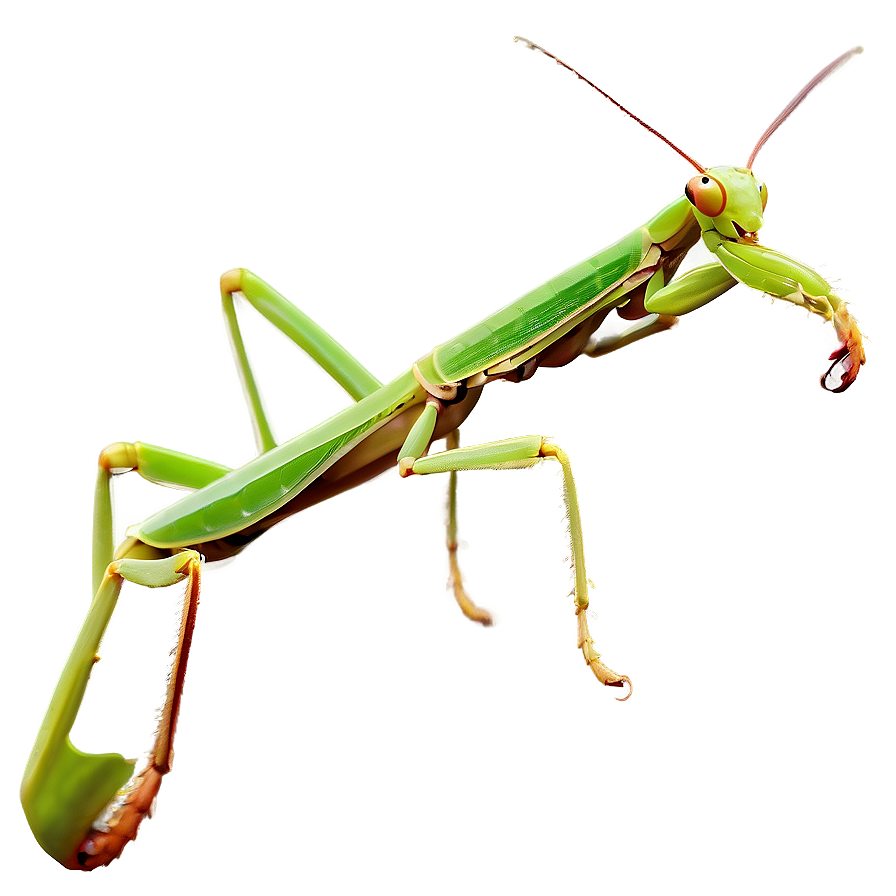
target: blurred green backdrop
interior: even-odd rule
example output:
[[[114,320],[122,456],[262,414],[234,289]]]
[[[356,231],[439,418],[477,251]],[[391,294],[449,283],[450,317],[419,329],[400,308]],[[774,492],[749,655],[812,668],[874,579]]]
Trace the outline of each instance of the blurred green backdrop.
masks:
[[[893,891],[893,157],[893,4],[877,3],[307,3],[2,3],[3,217],[3,892],[338,893],[881,893]],[[867,51],[826,84],[765,149],[759,167],[772,192],[764,241],[843,275],[873,342],[863,379],[847,397],[829,397],[814,385],[833,336],[817,322],[740,288],[661,339],[486,395],[465,439],[551,432],[577,461],[600,618],[595,633],[609,663],[635,678],[636,699],[619,706],[582,670],[573,642],[554,474],[467,477],[462,497],[467,569],[475,597],[499,612],[499,627],[486,633],[463,623],[443,589],[441,484],[387,478],[286,524],[225,568],[209,568],[174,771],[161,790],[161,810],[119,864],[87,878],[63,873],[33,844],[17,805],[18,780],[48,694],[88,600],[91,494],[97,449],[111,440],[142,438],[237,464],[254,450],[225,343],[215,290],[219,271],[240,263],[278,283],[385,377],[502,302],[643,221],[675,195],[690,171],[672,154],[509,38],[520,31],[576,63],[707,164],[741,163],[763,127],[814,70],[856,42]],[[174,598],[134,589],[112,636],[80,738],[139,752],[149,740],[148,709],[159,690]],[[251,325],[285,434],[298,431],[342,406],[341,394],[262,326]],[[122,527],[167,495],[130,481],[120,490]]]

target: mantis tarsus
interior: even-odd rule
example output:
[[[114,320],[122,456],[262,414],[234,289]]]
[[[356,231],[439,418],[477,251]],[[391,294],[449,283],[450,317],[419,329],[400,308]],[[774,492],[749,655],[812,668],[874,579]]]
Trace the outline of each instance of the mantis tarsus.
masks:
[[[781,112],[758,141],[744,167],[705,168],[569,66],[530,41],[522,41],[568,69],[673,148],[697,170],[682,195],[639,228],[429,352],[391,382],[383,384],[307,316],[259,278],[242,268],[229,271],[220,279],[223,307],[260,454],[238,469],[143,443],[114,443],[100,453],[95,499],[93,554],[93,601],[50,703],[26,769],[21,792],[27,818],[40,845],[65,867],[87,870],[112,862],[135,835],[171,765],[172,745],[198,600],[201,562],[230,558],[278,521],[359,484],[396,465],[401,476],[449,473],[448,548],[455,597],[466,617],[487,625],[492,618],[466,594],[456,560],[456,474],[462,470],[523,468],[552,457],[561,465],[570,534],[579,649],[595,676],[607,686],[631,687],[630,679],[609,669],[593,645],[585,612],[589,602],[577,494],[569,459],[561,448],[537,434],[461,448],[457,432],[488,383],[498,380],[525,381],[541,367],[561,367],[583,354],[597,357],[671,327],[679,317],[713,300],[739,282],[794,303],[833,322],[840,344],[821,383],[836,393],[851,385],[865,359],[859,330],[845,304],[813,270],[757,242],[769,192],[751,171],[756,155],[772,133],[815,86],[861,48],[848,51],[816,75]],[[182,618],[164,705],[147,766],[135,775],[135,764],[118,754],[84,754],[68,739],[124,579],[151,588],[187,581]],[[233,308],[237,293],[310,355],[355,401],[327,421],[280,445],[274,441]],[[127,530],[127,538],[116,548],[113,542],[111,476],[133,470],[152,482],[192,490],[185,497]],[[678,266],[700,237],[717,260],[674,278]],[[632,326],[618,335],[596,339],[595,333],[613,309]],[[446,450],[428,455],[432,442],[445,438]]]

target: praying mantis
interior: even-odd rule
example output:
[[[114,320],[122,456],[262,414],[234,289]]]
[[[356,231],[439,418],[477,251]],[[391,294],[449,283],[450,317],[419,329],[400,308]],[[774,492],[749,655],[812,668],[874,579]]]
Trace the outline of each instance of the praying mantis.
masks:
[[[91,870],[118,858],[148,812],[171,765],[172,747],[198,604],[201,563],[232,558],[275,523],[397,466],[400,477],[449,474],[448,546],[454,594],[463,614],[485,626],[492,618],[470,598],[462,582],[457,557],[457,473],[477,469],[514,469],[556,459],[562,471],[573,568],[577,643],[589,668],[603,685],[631,690],[631,679],[610,669],[594,646],[586,615],[589,599],[578,498],[571,463],[562,448],[537,434],[461,448],[457,431],[476,404],[484,387],[495,381],[525,382],[543,367],[562,367],[581,355],[598,357],[670,328],[678,318],[712,301],[739,283],[793,303],[833,323],[840,345],[822,379],[823,388],[838,393],[852,385],[865,359],[859,327],[842,300],[816,272],[758,242],[769,191],[753,174],[753,162],[767,139],[811,90],[857,51],[848,51],[816,75],[772,122],[742,166],[705,168],[565,63],[534,43],[519,39],[577,75],[671,147],[697,170],[682,194],[641,227],[420,357],[411,368],[384,385],[311,319],[269,285],[245,269],[230,270],[220,279],[223,309],[258,446],[258,456],[238,469],[141,442],[111,444],[100,453],[95,497],[92,602],[39,731],[22,783],[22,803],[35,836],[46,852],[69,869]],[[186,583],[180,629],[158,730],[146,767],[135,774],[135,764],[118,754],[85,754],[73,747],[69,736],[124,580],[150,588]],[[233,307],[238,294],[311,356],[355,402],[325,422],[286,442],[276,444]],[[188,489],[186,496],[128,529],[126,539],[116,547],[113,540],[111,478],[129,470],[158,484]],[[701,239],[716,260],[675,277],[684,256]],[[619,335],[598,338],[595,334],[612,311],[633,324]],[[431,444],[445,438],[447,450],[429,454]]]

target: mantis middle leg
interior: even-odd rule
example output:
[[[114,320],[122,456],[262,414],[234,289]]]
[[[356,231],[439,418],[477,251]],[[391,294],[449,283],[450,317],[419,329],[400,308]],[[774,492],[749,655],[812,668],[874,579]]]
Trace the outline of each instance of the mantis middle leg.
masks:
[[[574,584],[574,597],[577,620],[577,646],[582,650],[585,661],[601,683],[611,686],[629,685],[629,694],[623,700],[631,695],[631,681],[627,676],[619,675],[604,664],[595,648],[588,627],[586,613],[589,604],[588,581],[585,569],[583,540],[577,493],[569,459],[565,452],[539,435],[524,436],[463,448],[453,448],[428,456],[420,456],[434,429],[440,405],[434,398],[427,405],[400,452],[399,472],[403,476],[490,469],[517,469],[532,466],[547,458],[559,461],[563,472],[564,500],[569,526]]]
[[[455,598],[462,612],[468,619],[489,627],[494,621],[488,610],[477,605],[468,594],[464,586],[458,560],[457,519],[457,471],[453,470],[449,474],[447,534],[447,546],[449,557],[450,581]],[[446,446],[450,451],[459,448],[459,429],[456,429],[446,437]]]

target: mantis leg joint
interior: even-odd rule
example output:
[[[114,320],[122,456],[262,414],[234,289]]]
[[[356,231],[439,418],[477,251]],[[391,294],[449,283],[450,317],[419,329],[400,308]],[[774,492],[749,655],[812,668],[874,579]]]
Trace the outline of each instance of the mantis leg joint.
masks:
[[[243,268],[233,268],[221,275],[220,282],[220,287],[222,294],[231,294],[242,290],[242,282]]]
[[[136,446],[132,443],[116,442],[105,447],[100,453],[98,461],[99,467],[109,473],[124,472],[136,469],[138,465],[138,458]]]

